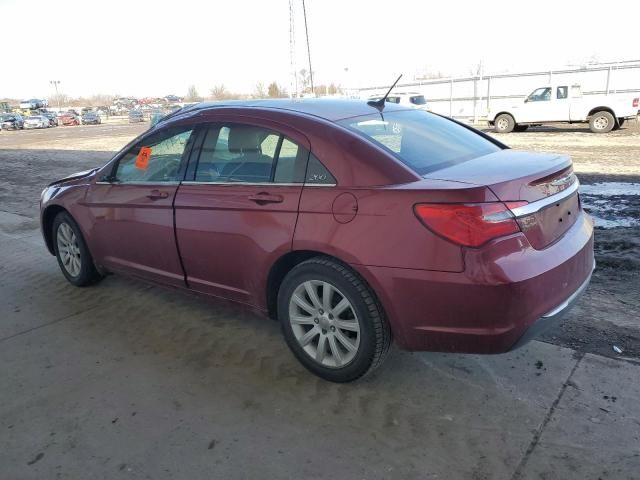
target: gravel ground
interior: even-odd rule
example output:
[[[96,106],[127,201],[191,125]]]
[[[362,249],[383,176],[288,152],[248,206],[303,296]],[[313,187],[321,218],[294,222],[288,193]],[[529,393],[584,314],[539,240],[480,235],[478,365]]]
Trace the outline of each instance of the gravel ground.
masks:
[[[596,228],[596,258],[598,266],[589,289],[579,304],[560,327],[546,334],[543,339],[548,342],[602,355],[616,356],[612,345],[620,346],[627,357],[640,358],[640,194],[640,188],[632,195],[625,194],[626,185],[640,182],[640,125],[634,121],[621,130],[601,135],[592,134],[585,126],[550,126],[532,127],[526,132],[496,136],[512,148],[570,154],[583,185],[594,185],[583,198],[586,209],[597,216],[597,224],[615,228]],[[148,124],[111,123],[95,126],[59,127],[54,129],[11,132],[1,132],[0,140],[0,210],[37,219],[40,190],[50,181],[80,170],[102,165],[127,143],[147,128]],[[606,186],[613,182],[622,183],[621,191],[608,192]],[[614,227],[620,219],[629,220],[637,226]]]
[[[362,381],[346,385],[329,384],[307,373],[288,351],[276,323],[207,299],[113,275],[93,288],[76,288],[64,281],[56,263],[43,246],[37,223],[39,191],[53,179],[104,163],[146,125],[114,125],[63,127],[44,131],[0,132],[0,333],[0,479],[115,479],[279,478],[402,479],[536,480],[543,479],[637,479],[640,468],[640,396],[638,356],[638,228],[597,229],[596,246],[599,265],[590,288],[561,328],[519,350],[496,356],[401,352],[394,349],[385,367]],[[597,186],[594,182],[632,182],[614,172],[636,159],[640,137],[631,130],[595,138],[572,130],[566,133],[536,131],[500,137],[506,142],[524,148],[540,146],[573,154],[578,170],[597,157],[576,147],[576,137],[601,145],[589,147],[603,154],[617,150],[607,175],[594,172],[580,175],[597,189],[584,197],[585,202],[608,226],[622,217],[637,218],[637,203],[626,184],[620,188]],[[610,359],[587,352],[612,355],[611,344],[619,345],[627,358]]]

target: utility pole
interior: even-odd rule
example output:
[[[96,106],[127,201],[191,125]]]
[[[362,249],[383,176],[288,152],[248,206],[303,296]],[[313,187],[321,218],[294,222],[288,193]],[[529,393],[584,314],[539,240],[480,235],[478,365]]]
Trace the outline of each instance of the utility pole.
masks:
[[[310,51],[309,36],[308,31],[307,20],[305,0],[302,0],[303,11],[305,26],[306,41],[308,54],[309,71],[312,94],[314,94],[313,72],[312,67]]]
[[[58,91],[58,86],[61,82],[58,80],[51,80],[49,83],[53,85],[54,85],[56,93],[57,102],[58,110],[58,114],[60,111],[60,97]]]
[[[289,95],[290,98],[299,97],[298,92],[298,85],[296,61],[295,42],[295,32],[294,13],[293,0],[289,0],[289,19],[290,53],[290,63],[291,73]]]

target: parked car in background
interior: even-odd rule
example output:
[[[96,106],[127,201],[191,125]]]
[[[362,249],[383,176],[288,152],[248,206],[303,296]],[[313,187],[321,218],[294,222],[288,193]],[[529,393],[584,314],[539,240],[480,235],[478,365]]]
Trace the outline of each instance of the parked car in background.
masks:
[[[46,111],[48,112],[42,112],[42,115],[48,118],[49,120],[50,126],[58,126],[59,124],[57,116],[58,115],[54,112]]]
[[[65,112],[58,117],[60,122],[65,126],[76,125],[80,125],[80,118],[75,113],[71,112]]]
[[[164,97],[164,100],[168,103],[173,103],[182,102],[183,100],[183,98],[175,95],[168,95]]]
[[[25,117],[24,122],[24,129],[45,128],[50,128],[50,123],[49,118],[43,115],[35,115],[33,116]]]
[[[17,114],[9,113],[11,114],[0,114],[0,129],[5,130],[16,130],[24,128],[24,120],[21,115]]]
[[[129,121],[130,123],[143,122],[144,122],[144,114],[142,111],[138,110],[130,110],[128,115]]]
[[[28,100],[23,100],[20,104],[20,108],[23,109],[32,110],[46,107],[46,105],[47,105],[45,100],[37,99],[30,99]]]
[[[88,111],[82,114],[81,121],[83,125],[90,124],[99,124],[101,123],[101,119],[97,112],[92,111]]]
[[[621,127],[627,119],[636,118],[640,109],[640,97],[634,97],[624,94],[610,94],[588,95],[583,97],[580,85],[556,84],[541,87],[536,89],[522,101],[518,102],[507,108],[498,108],[490,110],[488,114],[489,124],[494,126],[495,131],[501,133],[508,133],[514,131],[524,131],[531,125],[546,123],[589,123],[590,130],[595,133],[605,133]]]
[[[592,220],[582,208],[570,158],[565,155],[514,151],[490,136],[447,118],[395,104],[372,106],[363,101],[311,99],[196,104],[165,118],[131,143],[104,166],[54,182],[41,193],[41,224],[45,242],[67,280],[78,287],[93,283],[109,272],[120,272],[245,305],[279,320],[288,346],[306,368],[329,381],[353,381],[381,365],[393,340],[403,349],[475,353],[501,353],[518,347],[559,320],[587,287],[594,265]],[[374,120],[382,132],[367,130]]]
[[[386,103],[393,103],[412,108],[424,110],[430,110],[425,99],[424,95],[417,92],[404,92],[402,93],[391,93],[386,99]],[[369,97],[369,101],[376,101],[381,99],[383,95]]]

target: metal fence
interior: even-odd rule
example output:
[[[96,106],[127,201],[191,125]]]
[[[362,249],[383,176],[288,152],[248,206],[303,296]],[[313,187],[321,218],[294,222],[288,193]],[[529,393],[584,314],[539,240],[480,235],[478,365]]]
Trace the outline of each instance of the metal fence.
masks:
[[[416,81],[398,84],[395,91],[405,91],[418,92],[424,95],[432,111],[457,118],[470,119],[475,122],[485,119],[489,109],[494,110],[509,106],[528,95],[536,88],[552,83],[580,84],[584,95],[627,93],[632,94],[640,92],[640,60],[603,64],[597,64],[580,67],[557,70],[517,73],[472,76],[466,77]],[[384,92],[389,87],[381,85],[361,88],[358,91],[361,99]]]

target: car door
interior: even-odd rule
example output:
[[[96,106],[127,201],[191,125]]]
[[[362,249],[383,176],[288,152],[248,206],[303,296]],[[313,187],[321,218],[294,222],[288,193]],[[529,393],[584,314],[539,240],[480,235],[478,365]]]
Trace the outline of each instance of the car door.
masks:
[[[298,214],[298,208],[309,150],[305,137],[299,137],[296,141],[273,129],[248,124],[232,123],[218,123],[205,126],[198,154],[190,157],[197,162],[180,187],[176,196],[175,207],[177,240],[189,288],[219,297],[260,307],[265,305],[265,287],[268,270],[275,260],[290,250]]]
[[[552,96],[552,87],[543,87],[535,90],[525,99],[525,102],[517,115],[516,122],[520,123],[539,122],[549,121],[550,111]]]
[[[85,200],[91,216],[93,224],[90,234],[97,262],[111,270],[128,272],[158,282],[185,287],[184,276],[176,246],[174,228],[173,203],[179,182],[184,174],[188,152],[191,145],[192,127],[176,127],[155,132],[145,137],[114,162],[105,175],[89,187]]]
[[[548,121],[555,121],[559,122],[564,121],[569,121],[570,115],[569,86],[555,86],[553,91],[552,100],[549,105],[549,116]]]

